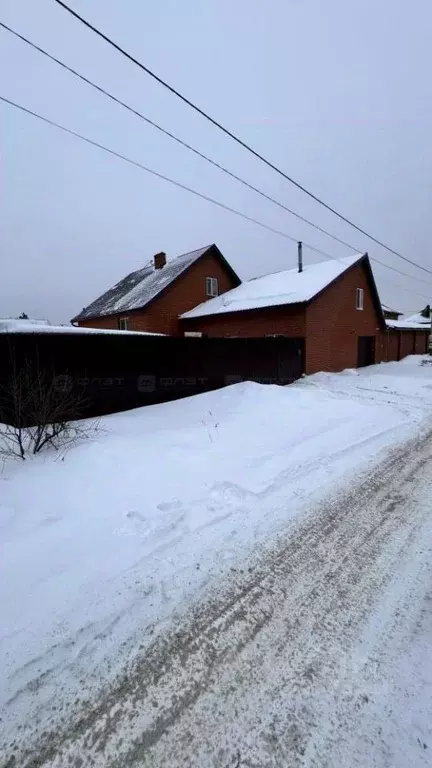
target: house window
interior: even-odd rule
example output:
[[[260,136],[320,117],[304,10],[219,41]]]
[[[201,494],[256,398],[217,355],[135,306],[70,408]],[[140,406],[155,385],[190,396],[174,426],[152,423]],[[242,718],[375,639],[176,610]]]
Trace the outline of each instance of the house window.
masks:
[[[119,318],[119,329],[122,330],[128,330],[129,328],[129,318],[127,317],[123,317]]]
[[[213,277],[207,277],[206,280],[206,295],[209,297],[214,297],[218,296],[218,279]]]
[[[361,288],[357,288],[356,291],[356,309],[359,310],[363,310],[364,308],[364,290]]]

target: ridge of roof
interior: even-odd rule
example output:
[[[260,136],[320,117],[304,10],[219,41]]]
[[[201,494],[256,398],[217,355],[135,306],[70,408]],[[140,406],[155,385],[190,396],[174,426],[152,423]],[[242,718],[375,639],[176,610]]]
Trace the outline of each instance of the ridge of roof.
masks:
[[[186,319],[240,311],[250,310],[308,302],[312,299],[357,262],[364,258],[366,254],[357,254],[348,257],[306,265],[300,273],[297,268],[281,271],[253,278],[226,292],[197,306],[191,310],[180,315],[180,319]]]

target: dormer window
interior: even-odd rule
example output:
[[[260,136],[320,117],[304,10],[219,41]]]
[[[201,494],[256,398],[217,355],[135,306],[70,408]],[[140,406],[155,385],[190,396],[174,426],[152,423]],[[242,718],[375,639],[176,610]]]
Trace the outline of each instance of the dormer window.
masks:
[[[218,279],[214,277],[207,277],[206,280],[206,295],[209,297],[214,297],[218,296]]]

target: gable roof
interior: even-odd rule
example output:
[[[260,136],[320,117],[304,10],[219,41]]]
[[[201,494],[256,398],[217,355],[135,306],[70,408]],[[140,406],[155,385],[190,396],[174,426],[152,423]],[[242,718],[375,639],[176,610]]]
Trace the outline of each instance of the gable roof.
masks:
[[[87,319],[131,311],[144,308],[164,291],[181,275],[202,257],[211,251],[220,260],[236,282],[241,283],[240,279],[226,260],[215,244],[204,247],[181,255],[167,262],[161,269],[155,269],[152,262],[142,268],[132,272],[82,310],[78,315],[73,318],[72,322]]]
[[[300,273],[297,268],[270,274],[252,279],[229,291],[216,297],[181,315],[181,319],[186,319],[242,311],[309,302],[319,294],[351,267],[363,259],[367,262],[379,307],[379,313],[382,320],[382,312],[367,255],[363,254],[357,254],[353,256],[306,265]]]

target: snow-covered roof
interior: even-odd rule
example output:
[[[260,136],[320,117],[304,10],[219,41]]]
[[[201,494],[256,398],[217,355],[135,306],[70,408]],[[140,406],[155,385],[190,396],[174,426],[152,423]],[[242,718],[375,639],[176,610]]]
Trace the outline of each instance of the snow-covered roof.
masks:
[[[418,312],[404,319],[404,322],[411,323],[415,323],[420,324],[424,326],[431,326],[431,318],[424,317],[421,313],[422,312]]]
[[[181,318],[191,318],[284,305],[307,302],[341,275],[363,257],[363,253],[352,256],[304,266],[303,271],[299,273],[297,268],[270,274],[252,279],[221,295],[203,303],[191,310],[182,314]]]
[[[402,315],[403,313],[398,310],[396,310],[393,308],[383,303],[381,303],[382,309],[387,312],[390,312],[395,314]]]
[[[146,332],[130,331],[79,327],[69,325],[63,326],[55,326],[48,323],[9,319],[0,319],[0,333],[31,333],[44,334],[48,333],[61,334],[111,334],[146,336],[161,336],[165,334],[148,333]]]
[[[138,270],[129,274],[85,308],[73,320],[80,320],[134,310],[143,308],[213,246],[210,245],[179,256],[169,261],[160,269],[155,269],[153,263],[149,264]]]
[[[426,322],[421,323],[417,322],[413,322],[408,319],[394,320],[386,319],[386,323],[387,327],[398,329],[419,330],[427,331],[431,329],[431,320],[426,320]],[[425,318],[422,319],[425,320]]]

